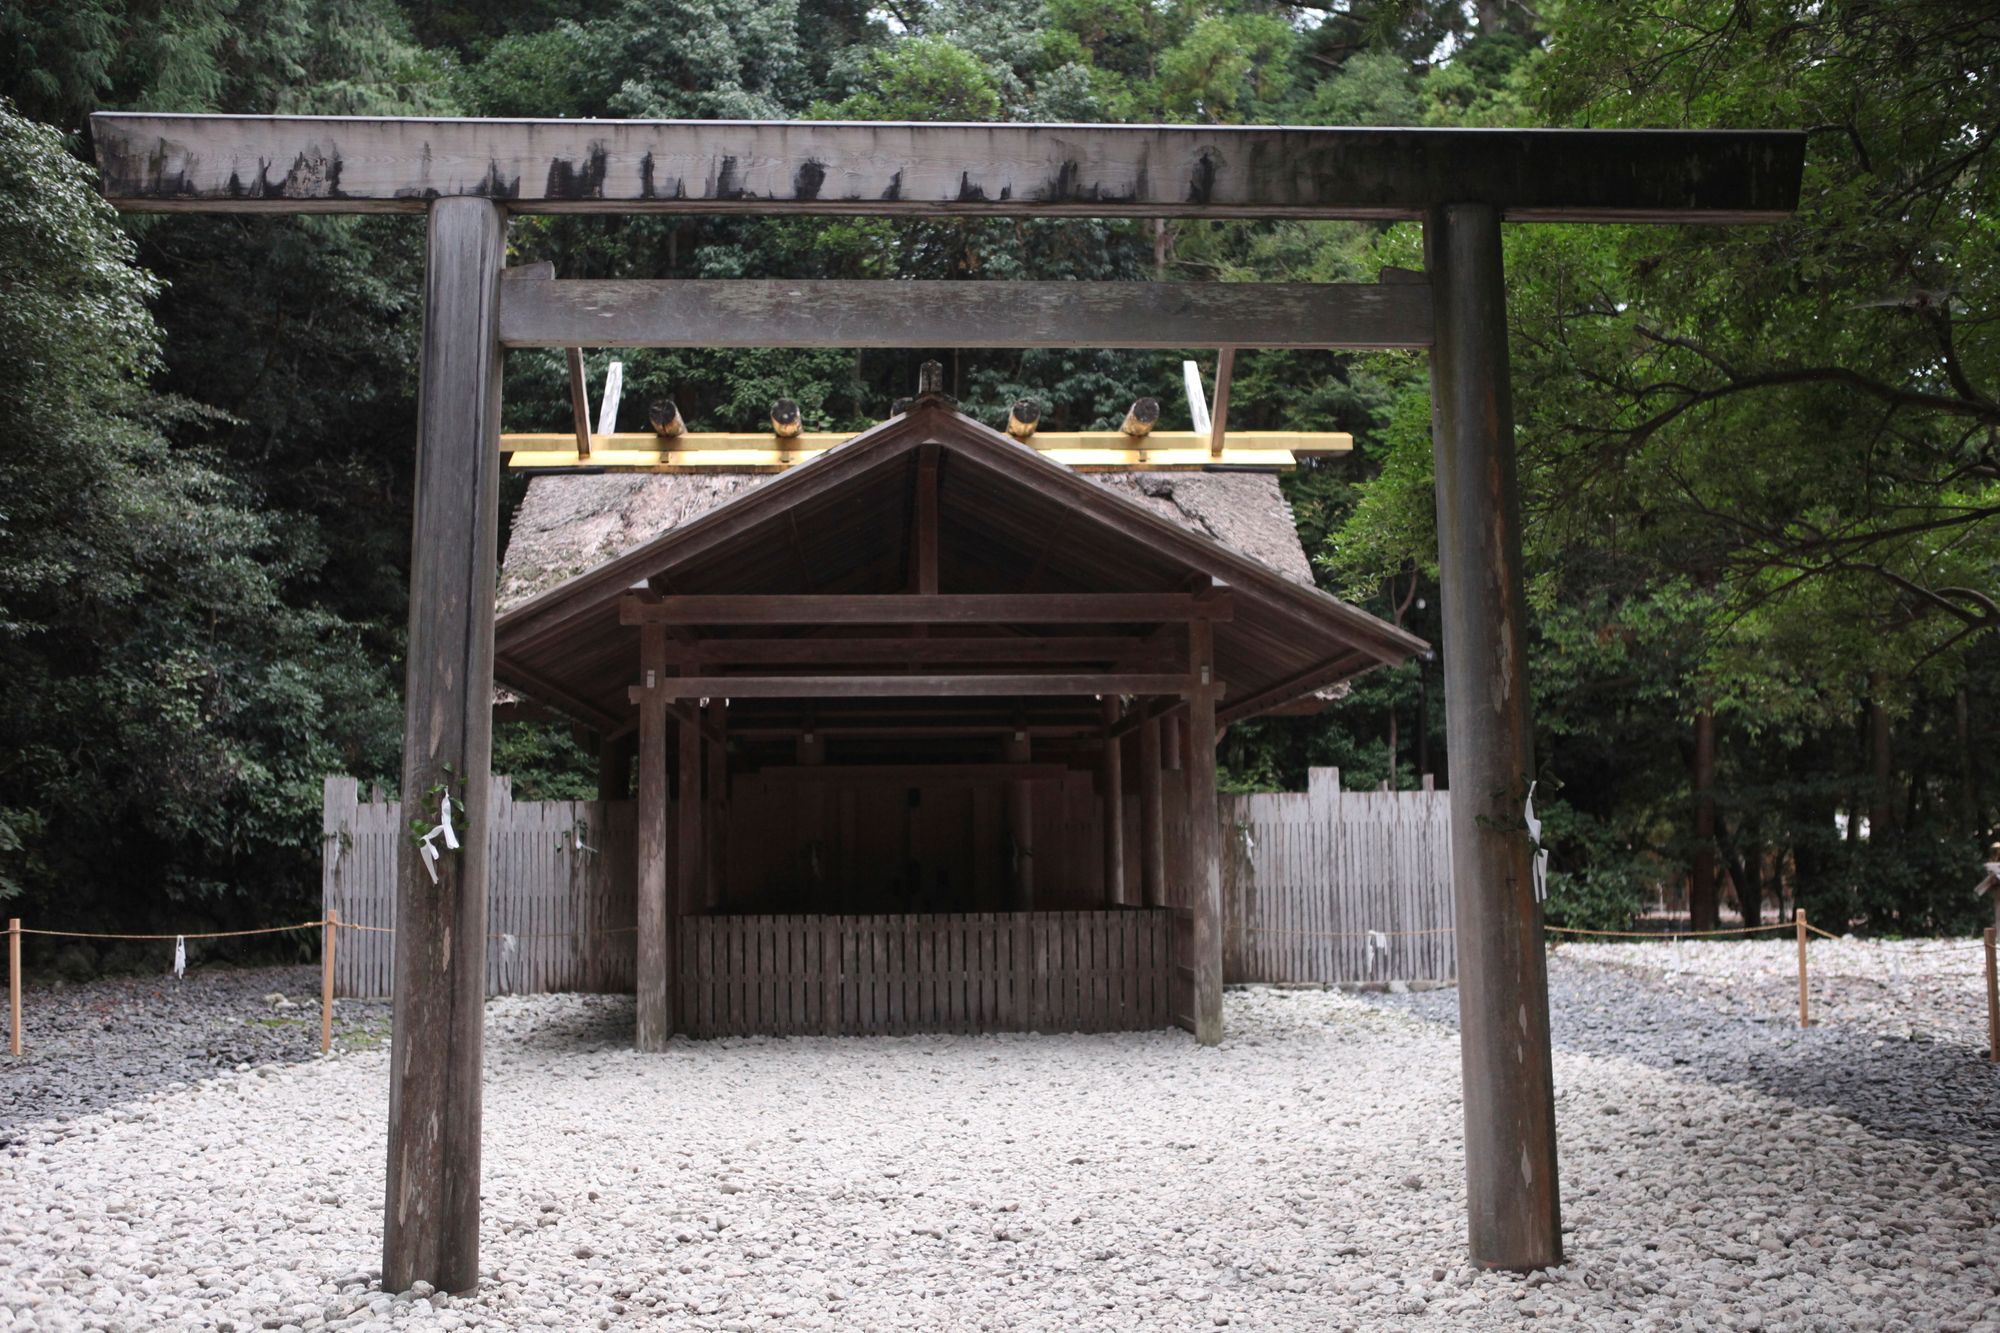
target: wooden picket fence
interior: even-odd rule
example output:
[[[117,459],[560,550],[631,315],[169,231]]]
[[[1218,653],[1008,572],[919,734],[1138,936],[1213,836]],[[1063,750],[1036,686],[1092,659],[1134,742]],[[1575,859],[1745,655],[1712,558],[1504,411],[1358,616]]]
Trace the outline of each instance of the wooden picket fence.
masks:
[[[1224,797],[1225,977],[1231,982],[1377,983],[1395,981],[1444,982],[1455,978],[1448,793],[1442,792],[1342,792],[1337,769],[1313,769],[1307,792]]]
[[[727,916],[694,917],[683,923],[680,976],[682,1021],[693,1035],[895,1035],[932,1032],[1098,1032],[1167,1027],[1171,964],[1167,910],[1127,909],[1107,911],[950,914]]]

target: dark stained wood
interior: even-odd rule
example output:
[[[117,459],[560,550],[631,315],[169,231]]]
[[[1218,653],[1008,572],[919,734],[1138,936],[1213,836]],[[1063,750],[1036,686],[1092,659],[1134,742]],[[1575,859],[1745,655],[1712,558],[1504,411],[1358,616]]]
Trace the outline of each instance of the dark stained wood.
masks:
[[[1311,693],[1359,674],[1375,664],[1374,660],[1361,653],[1349,652],[1240,699],[1234,698],[1216,714],[1218,725],[1225,726],[1242,719],[1262,715]]]
[[[794,765],[767,765],[755,770],[755,777],[766,781],[828,782],[844,786],[864,784],[885,784],[900,787],[939,784],[982,784],[1005,780],[1062,780],[1070,770],[1059,763],[922,763],[822,765],[802,762]]]
[[[591,429],[588,395],[582,349],[571,345],[567,350],[567,361],[573,420],[578,456],[587,459],[591,453]]]
[[[1220,828],[1216,784],[1216,685],[1199,683],[1189,696],[1187,714],[1187,776],[1189,835],[1191,846],[1188,903],[1193,912],[1192,957],[1196,1041],[1204,1045],[1218,1044],[1222,1038],[1223,942]],[[1197,681],[1213,673],[1206,668],[1213,659],[1212,631],[1207,622],[1194,622],[1192,656]]]
[[[481,200],[440,201],[430,209],[421,352],[402,786],[414,817],[427,826],[437,818],[440,787],[464,803],[458,850],[441,853],[434,882],[412,837],[399,840],[383,1273],[401,1292],[419,1279],[456,1293],[478,1284],[483,1025],[489,869],[494,617],[499,489],[500,354],[495,333],[506,224],[501,208]]]
[[[1166,906],[1165,823],[1162,784],[1161,722],[1156,705],[1149,703],[1138,712],[1143,719],[1138,729],[1138,748],[1140,815],[1141,902],[1144,907],[1155,908]]]
[[[1030,593],[1026,594],[775,594],[716,596],[689,595],[661,597],[651,602],[627,596],[619,608],[625,624],[736,625],[802,625],[1146,623],[1199,619],[1228,620],[1232,613],[1228,596],[1200,599],[1183,593]]]
[[[1024,780],[1011,780],[1005,786],[1006,841],[1010,905],[1014,911],[1033,911],[1035,899],[1034,824],[1034,783]],[[1008,735],[1002,742],[1002,758],[1009,765],[1029,765],[1032,761],[1032,739],[1023,727]]]
[[[660,689],[670,698],[730,698],[734,699],[1070,696],[1098,695],[1107,693],[1162,694],[1187,689],[1187,677],[1178,673],[1136,673],[1122,672],[1068,673],[1052,672],[1041,674],[719,676],[665,678]],[[630,693],[635,701],[643,690],[635,686]]]
[[[637,1011],[635,1045],[641,1051],[662,1051],[673,1028],[667,874],[668,832],[667,708],[664,696],[650,695],[639,703],[639,740],[636,825],[637,929],[636,976]],[[664,661],[665,631],[659,626],[640,628],[641,680],[662,680],[668,671]]]
[[[622,801],[630,798],[632,769],[637,750],[637,736],[633,731],[600,740],[598,750],[599,769],[598,776],[598,800],[603,801]]]
[[[1553,130],[984,124],[413,119],[98,112],[90,120],[105,195],[124,210],[310,212],[419,211],[431,197],[467,195],[499,199],[518,212],[688,212],[1017,215],[1418,218],[1426,208],[1463,199],[1498,206],[1514,219],[1622,221],[1770,221],[1796,207],[1805,135],[1786,131]]]
[[[1533,767],[1524,598],[1499,216],[1491,206],[1453,205],[1426,220],[1426,262],[1439,297],[1439,334],[1431,365],[1447,726],[1451,741],[1451,819],[1470,1253],[1480,1266],[1524,1270],[1560,1264],[1562,1252],[1545,948],[1541,905],[1535,898],[1523,808]]]
[[[703,830],[703,732],[697,720],[684,718],[678,725],[678,768],[676,870],[673,914],[677,919],[697,915],[704,909],[706,896],[704,869],[707,845]]]
[[[706,753],[705,797],[708,805],[703,818],[707,837],[703,908],[713,912],[722,904],[727,892],[727,831],[729,816],[729,770],[726,737],[729,711],[718,703],[705,710],[711,716]]]
[[[1012,663],[1068,664],[1098,662],[1117,663],[1129,669],[1148,667],[1185,669],[1185,658],[1170,645],[1139,635],[1099,635],[1025,636],[986,635],[978,637],[912,639],[877,637],[837,638],[707,638],[683,645],[669,645],[668,660],[677,664],[744,665],[965,664]]]
[[[913,561],[915,568],[911,589],[919,595],[936,596],[939,592],[939,530],[938,493],[939,449],[933,445],[927,445],[920,450],[913,530]]]
[[[1103,698],[1105,733],[1101,772],[1102,796],[1102,843],[1106,903],[1112,906],[1127,905],[1124,838],[1124,785],[1121,741],[1112,732],[1123,711],[1120,696],[1109,694]]]
[[[501,341],[509,347],[814,347],[1177,348],[1220,344],[1286,348],[1416,348],[1430,345],[1430,292],[1421,284],[1222,283],[813,280],[578,280],[510,285],[503,293]],[[1013,415],[1009,432],[1024,440],[1033,434],[1033,424]]]

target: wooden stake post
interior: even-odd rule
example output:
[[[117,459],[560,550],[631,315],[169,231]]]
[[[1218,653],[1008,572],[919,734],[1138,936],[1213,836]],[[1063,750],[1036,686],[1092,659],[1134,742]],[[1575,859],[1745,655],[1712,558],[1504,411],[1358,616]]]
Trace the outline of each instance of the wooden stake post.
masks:
[[[644,692],[639,704],[639,742],[637,796],[636,1018],[635,1047],[641,1051],[662,1051],[673,1030],[673,951],[667,887],[668,805],[667,762],[667,705],[661,684],[667,671],[665,626],[649,625],[640,629],[641,675]]]
[[[490,780],[499,461],[500,356],[496,320],[505,237],[504,212],[483,198],[448,198],[431,203],[422,342],[402,784],[405,811],[414,821],[435,821],[441,791],[464,801],[458,851],[443,850],[428,868],[412,835],[399,843],[383,1281],[386,1289],[402,1292],[420,1279],[455,1293],[477,1284]]]
[[[1525,1271],[1561,1263],[1562,1252],[1542,905],[1536,900],[1524,811],[1532,764],[1520,539],[1499,212],[1487,205],[1451,205],[1431,211],[1425,225],[1426,265],[1434,292],[1437,337],[1432,356],[1433,411],[1444,657],[1453,787],[1451,816],[1470,1250],[1475,1264]]]
[[[21,923],[19,918],[10,918],[8,926],[8,962],[10,1025],[10,1053],[18,1058],[22,1053],[21,954]],[[1989,958],[1991,951],[1991,934],[1989,930]]]
[[[334,977],[339,922],[337,910],[329,907],[323,927],[320,1051],[323,1056],[330,1051],[332,1031]]]
[[[1795,921],[1797,954],[1799,1025],[1803,1029],[1809,1026],[1807,964],[1807,946],[1808,938],[1807,917],[1804,909],[1795,909]]]
[[[1216,701],[1219,691],[1214,671],[1213,632],[1209,621],[1199,620],[1190,623],[1190,662],[1193,679],[1189,692],[1186,763],[1191,857],[1189,903],[1193,912],[1193,950],[1195,1039],[1202,1045],[1216,1045],[1222,1040],[1223,950],[1219,815],[1216,782]]]
[[[1989,1032],[1989,1061],[2000,1064],[2000,963],[1996,963],[1996,929],[1988,926],[1983,933],[1986,991]]]

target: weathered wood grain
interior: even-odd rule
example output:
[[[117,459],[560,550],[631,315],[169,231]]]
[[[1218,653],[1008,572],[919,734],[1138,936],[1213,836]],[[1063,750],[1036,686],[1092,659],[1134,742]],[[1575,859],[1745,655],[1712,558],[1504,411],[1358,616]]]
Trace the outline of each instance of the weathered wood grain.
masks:
[[[734,625],[826,624],[1107,624],[1230,619],[1232,603],[1226,594],[1198,599],[1186,593],[1029,593],[1021,594],[807,594],[679,595],[647,599],[627,596],[620,604],[621,622],[628,624]]]
[[[1199,684],[1187,695],[1187,803],[1191,849],[1186,899],[1192,911],[1192,957],[1187,960],[1193,969],[1195,1037],[1201,1045],[1219,1044],[1222,1039],[1223,940],[1222,931],[1222,895],[1216,776],[1216,705],[1219,688],[1213,681],[1213,628],[1207,621],[1194,621],[1190,626],[1192,670]]]
[[[465,804],[460,850],[442,852],[434,880],[409,836],[399,842],[384,1262],[385,1281],[402,1291],[421,1278],[454,1293],[477,1285],[482,1065],[488,891],[494,611],[499,491],[498,437],[501,381],[496,322],[506,220],[499,206],[481,199],[448,199],[431,207],[420,365],[402,788],[428,825],[443,789]]]
[[[632,212],[1410,218],[1446,201],[1484,202],[1519,220],[1769,221],[1796,206],[1805,135],[1788,131],[1552,130],[894,123],[509,120],[197,115],[98,112],[90,122],[106,196],[124,209],[290,212],[416,211],[436,197],[492,198],[519,212]]]
[[[1063,696],[1101,695],[1110,693],[1165,694],[1186,688],[1186,676],[1176,673],[1049,673],[1040,674],[715,676],[665,678],[659,692],[672,699],[717,698],[881,698]],[[635,702],[645,690],[634,686],[630,692]]]
[[[1431,342],[1430,292],[1422,283],[1386,284],[985,281],[577,279],[506,284],[501,307],[501,342],[512,347],[1136,348],[1198,348],[1216,345],[1287,348],[1419,348]],[[1217,402],[1226,412],[1227,378],[1218,387]]]
[[[667,870],[668,833],[667,699],[654,692],[639,703],[636,871],[636,1049],[643,1051],[662,1051],[674,1027],[669,959],[670,935]],[[666,678],[664,626],[645,626],[640,629],[641,681],[657,681]]]
[[[1452,852],[1455,881],[1470,1257],[1480,1266],[1524,1270],[1560,1264],[1562,1252],[1545,948],[1523,811],[1533,766],[1524,591],[1499,213],[1489,206],[1440,208],[1425,222],[1426,266],[1437,286],[1438,334],[1432,357],[1433,421],[1447,726],[1451,738]]]

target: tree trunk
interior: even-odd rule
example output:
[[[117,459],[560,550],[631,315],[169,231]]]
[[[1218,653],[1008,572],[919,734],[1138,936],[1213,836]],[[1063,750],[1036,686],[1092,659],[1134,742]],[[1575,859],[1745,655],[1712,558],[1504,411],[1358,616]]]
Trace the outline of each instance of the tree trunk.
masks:
[[[1871,677],[1871,698],[1869,703],[1868,724],[1871,777],[1869,817],[1871,842],[1878,844],[1893,836],[1894,812],[1892,787],[1893,769],[1892,739],[1889,715],[1882,701],[1879,677]]]
[[[1705,707],[1697,712],[1694,722],[1694,752],[1691,772],[1694,803],[1693,822],[1694,846],[1690,871],[1688,900],[1691,930],[1714,930],[1718,923],[1716,871],[1715,806],[1713,794],[1715,767],[1715,723],[1712,709]]]

